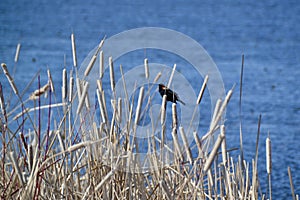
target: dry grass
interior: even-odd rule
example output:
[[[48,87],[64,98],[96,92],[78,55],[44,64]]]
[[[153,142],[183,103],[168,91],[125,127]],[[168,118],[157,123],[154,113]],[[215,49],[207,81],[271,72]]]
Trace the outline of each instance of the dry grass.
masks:
[[[54,102],[55,89],[52,81],[51,72],[48,71],[48,83],[34,91],[28,100],[22,99],[6,64],[1,64],[3,70],[19,103],[18,107],[20,112],[14,116],[9,114],[13,109],[6,106],[5,98],[9,95],[4,93],[0,84],[0,104],[1,110],[0,131],[1,135],[0,170],[1,175],[0,190],[2,199],[253,199],[266,198],[263,194],[259,194],[259,185],[257,163],[258,150],[255,159],[250,163],[240,158],[235,163],[226,146],[226,134],[225,127],[221,122],[222,115],[232,94],[233,89],[229,91],[224,100],[218,100],[209,130],[205,135],[196,132],[190,133],[178,125],[176,104],[172,104],[172,128],[173,148],[165,143],[166,121],[166,96],[162,100],[160,121],[161,129],[161,137],[157,138],[148,133],[149,149],[147,153],[150,165],[147,169],[142,167],[138,153],[139,145],[131,136],[136,134],[136,128],[142,111],[141,106],[143,102],[149,100],[144,96],[149,93],[141,86],[136,106],[128,97],[124,99],[117,99],[115,94],[111,98],[113,113],[109,116],[106,104],[107,98],[103,89],[101,79],[97,80],[97,98],[102,122],[98,126],[90,112],[88,93],[89,82],[79,79],[75,70],[75,78],[71,72],[67,79],[67,70],[63,70],[62,102]],[[100,78],[102,78],[104,71],[103,63],[102,40],[95,54],[92,58],[84,74],[87,77],[100,53]],[[271,141],[268,137],[266,142],[267,152],[267,169],[269,176],[269,186],[268,198],[272,199],[271,174]],[[193,134],[198,154],[193,157],[186,138],[186,134]],[[115,93],[114,67],[112,58],[109,58],[109,67],[111,90]],[[163,154],[157,153],[163,148],[174,154],[173,162],[168,162]],[[75,39],[73,33],[71,39],[72,43],[73,59],[75,69],[77,64]],[[196,106],[200,103],[208,78],[206,77],[197,99]],[[213,134],[217,137],[211,151],[207,150]],[[145,79],[149,78],[148,60],[145,60]],[[294,192],[290,168],[289,171],[293,198],[298,199]],[[35,107],[31,108],[27,107],[27,101],[35,101]],[[72,113],[74,100],[79,102],[75,113]],[[15,62],[17,64],[20,48],[18,44]],[[126,120],[126,127],[119,127],[121,120]],[[57,113],[58,119],[53,117],[52,112]],[[49,103],[41,106],[41,100]],[[126,112],[126,119],[122,117],[122,112]],[[179,143],[179,137],[183,142],[182,148]],[[76,90],[72,88],[76,80]],[[123,80],[124,91],[127,85]],[[41,127],[46,127],[43,133]],[[177,68],[174,64],[173,72]],[[160,73],[154,81],[159,79]],[[121,74],[124,79],[121,66]],[[171,84],[172,74],[169,83]],[[45,98],[41,96],[47,94]]]

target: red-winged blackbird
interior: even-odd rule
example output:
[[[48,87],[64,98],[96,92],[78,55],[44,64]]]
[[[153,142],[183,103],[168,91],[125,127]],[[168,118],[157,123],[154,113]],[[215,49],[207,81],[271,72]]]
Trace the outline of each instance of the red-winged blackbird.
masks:
[[[181,100],[180,101],[179,97],[176,92],[173,92],[172,90],[168,88],[164,85],[163,84],[159,84],[159,92],[163,98],[163,95],[166,95],[167,97],[167,99],[165,100],[170,101],[176,103],[178,103],[175,101],[178,101],[184,105],[186,104]]]

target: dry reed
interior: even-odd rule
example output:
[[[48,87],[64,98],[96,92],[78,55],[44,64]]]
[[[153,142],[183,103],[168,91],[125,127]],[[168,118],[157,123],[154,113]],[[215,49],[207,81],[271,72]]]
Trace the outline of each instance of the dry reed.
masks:
[[[101,119],[98,124],[94,119],[95,108],[87,106],[89,82],[70,73],[69,86],[67,90],[67,71],[63,70],[62,98],[69,102],[54,101],[51,97],[54,93],[54,86],[50,71],[48,70],[48,83],[33,92],[32,99],[41,101],[41,94],[48,94],[42,103],[31,108],[26,108],[26,101],[20,101],[22,106],[18,107],[11,117],[7,115],[14,109],[7,110],[5,102],[6,94],[0,82],[0,125],[1,137],[0,168],[1,177],[0,184],[0,193],[2,199],[10,198],[15,199],[253,199],[264,198],[264,194],[260,196],[257,164],[259,131],[258,127],[257,146],[255,159],[250,163],[241,158],[236,162],[227,148],[224,122],[222,118],[234,89],[229,91],[224,100],[218,100],[212,117],[209,131],[205,134],[194,129],[193,134],[195,148],[191,147],[187,138],[189,133],[179,123],[176,103],[172,103],[172,119],[168,119],[166,95],[162,99],[160,116],[156,116],[160,134],[156,134],[148,129],[144,134],[147,138],[148,150],[145,154],[149,164],[147,168],[141,154],[137,154],[142,147],[135,137],[138,125],[142,118],[143,110],[143,103],[151,103],[151,99],[144,98],[148,92],[144,86],[140,87],[137,102],[130,100],[122,65],[120,69],[125,94],[125,98],[119,98],[116,94],[113,61],[110,56],[109,61],[110,83],[112,94],[110,98],[107,94],[111,91],[105,91],[102,86],[102,81],[104,70],[104,58],[101,50],[104,38],[98,46],[96,51],[84,72],[84,76],[88,76],[99,53],[100,61],[100,78],[97,82],[96,94],[100,112]],[[267,173],[272,174],[271,141],[269,136],[266,141]],[[18,94],[18,90],[4,62],[2,68],[15,94]],[[201,103],[202,96],[208,83],[208,77],[206,75],[197,99],[196,106]],[[75,41],[73,33],[71,37],[73,57],[73,65],[77,67]],[[297,199],[292,179],[291,169],[288,167],[288,171],[293,199]],[[37,113],[41,113],[35,123],[25,123],[28,118]],[[149,72],[148,59],[144,59],[145,78],[149,80]],[[167,85],[170,86],[176,69],[175,64]],[[112,113],[106,105],[106,101],[112,102]],[[155,83],[161,77],[162,73],[158,73],[154,79]],[[172,128],[166,124],[167,120],[172,120]],[[269,187],[269,195],[272,199],[272,188]],[[73,91],[74,80],[78,89]],[[172,138],[172,142],[166,141],[167,136]],[[214,135],[218,135],[216,142],[212,139]],[[71,112],[73,105],[76,112]],[[78,102],[77,108],[73,102]],[[15,56],[16,62],[19,56]],[[79,127],[74,126],[79,123]],[[269,176],[269,186],[271,182]]]

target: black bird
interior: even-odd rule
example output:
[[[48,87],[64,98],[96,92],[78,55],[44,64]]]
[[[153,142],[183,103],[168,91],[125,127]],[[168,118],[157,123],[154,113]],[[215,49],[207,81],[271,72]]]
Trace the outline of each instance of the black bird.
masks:
[[[180,101],[179,97],[176,92],[174,92],[170,89],[164,85],[163,84],[159,84],[159,92],[163,98],[163,95],[166,95],[167,97],[167,99],[165,100],[170,101],[174,103],[178,103],[176,102],[178,101],[184,105],[186,104],[181,100]]]

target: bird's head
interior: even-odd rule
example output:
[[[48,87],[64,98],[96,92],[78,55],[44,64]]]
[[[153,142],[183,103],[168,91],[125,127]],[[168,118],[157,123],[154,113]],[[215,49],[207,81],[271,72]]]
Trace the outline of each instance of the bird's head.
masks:
[[[161,84],[159,84],[159,90],[166,90],[167,88],[165,85]]]

